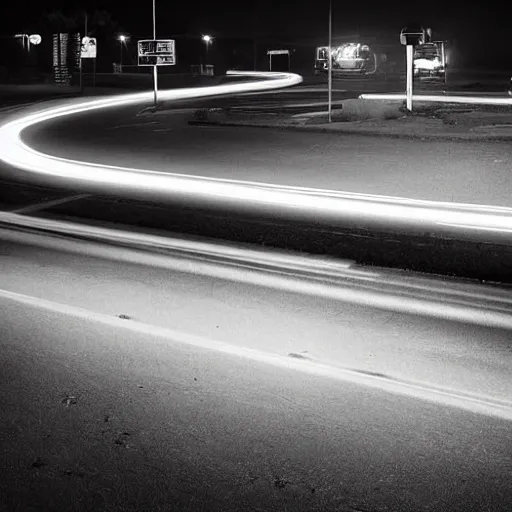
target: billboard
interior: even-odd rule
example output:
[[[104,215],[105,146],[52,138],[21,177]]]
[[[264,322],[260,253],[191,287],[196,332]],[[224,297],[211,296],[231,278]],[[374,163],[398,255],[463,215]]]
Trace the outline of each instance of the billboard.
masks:
[[[83,36],[81,44],[81,58],[97,58],[97,42],[96,38],[84,37]]]
[[[138,66],[167,66],[176,64],[175,45],[175,40],[140,40],[138,43]]]

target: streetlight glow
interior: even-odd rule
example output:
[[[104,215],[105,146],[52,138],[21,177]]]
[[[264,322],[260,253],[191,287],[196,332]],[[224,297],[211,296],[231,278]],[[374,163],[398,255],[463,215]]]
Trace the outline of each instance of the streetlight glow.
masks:
[[[38,45],[41,43],[42,39],[41,35],[37,34],[33,34],[29,36],[29,42],[34,45]]]
[[[119,42],[120,40],[120,59],[119,63],[120,67],[120,72],[122,72],[123,60],[123,47],[129,38],[129,37],[123,34],[121,34],[118,37]]]
[[[207,44],[211,42],[212,41],[212,37],[209,35],[204,35],[202,36],[203,42],[204,40]]]

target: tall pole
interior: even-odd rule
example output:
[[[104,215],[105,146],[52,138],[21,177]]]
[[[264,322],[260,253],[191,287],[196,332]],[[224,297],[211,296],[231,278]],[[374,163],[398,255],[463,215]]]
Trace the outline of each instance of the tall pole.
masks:
[[[154,107],[156,110],[158,98],[158,82],[157,65],[154,65],[153,68],[154,95]],[[156,0],[153,0],[153,40],[156,40]]]
[[[412,113],[413,83],[413,69],[414,49],[413,45],[408,44],[406,47],[406,66],[407,64],[406,73],[406,106],[408,111]]]
[[[80,89],[82,93],[84,89],[83,76],[83,60],[81,54],[80,56]],[[85,14],[85,22],[84,33],[84,37],[87,37],[88,29],[88,16],[89,15]],[[80,53],[81,51],[81,40],[80,42]]]
[[[120,71],[122,70],[122,66],[123,52],[123,41],[124,40],[120,39]]]
[[[328,53],[328,122],[331,123],[332,121],[332,0],[329,0],[329,30]]]

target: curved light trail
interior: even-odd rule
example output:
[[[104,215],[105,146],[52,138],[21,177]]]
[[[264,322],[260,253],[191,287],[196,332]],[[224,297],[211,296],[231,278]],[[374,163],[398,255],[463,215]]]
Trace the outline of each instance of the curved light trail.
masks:
[[[509,236],[512,231],[512,208],[415,200],[393,197],[349,193],[301,187],[281,186],[263,183],[200,177],[91,163],[63,158],[36,151],[24,142],[22,136],[24,130],[45,121],[99,109],[150,102],[153,94],[148,92],[97,99],[81,100],[22,116],[0,127],[0,159],[12,166],[47,179],[79,182],[82,188],[113,191],[152,197],[185,198],[256,210],[269,209],[273,212],[316,219],[320,217],[383,226],[418,228],[424,230],[472,233],[476,230],[487,236],[491,233]],[[206,87],[162,91],[159,98],[168,101],[283,88],[301,83],[302,77],[291,73],[233,72],[228,74],[259,78],[257,81]]]
[[[434,95],[421,94],[417,95],[413,95],[413,101],[420,102],[449,103],[459,103],[481,105],[512,105],[512,98],[508,97],[469,96],[457,95],[449,96],[449,94],[443,95]],[[359,99],[372,100],[390,100],[395,101],[406,100],[406,94],[399,93],[397,94],[375,93],[367,93],[359,95]]]

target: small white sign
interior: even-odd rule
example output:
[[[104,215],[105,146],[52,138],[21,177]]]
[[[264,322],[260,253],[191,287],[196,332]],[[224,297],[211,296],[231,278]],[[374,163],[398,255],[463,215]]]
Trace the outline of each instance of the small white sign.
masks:
[[[269,50],[267,53],[267,55],[289,55],[290,51],[288,50]]]
[[[138,43],[138,66],[167,66],[176,64],[175,44],[175,40],[140,40]]]
[[[81,46],[81,58],[97,58],[97,42],[96,38],[84,37],[83,36]]]

